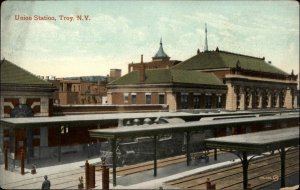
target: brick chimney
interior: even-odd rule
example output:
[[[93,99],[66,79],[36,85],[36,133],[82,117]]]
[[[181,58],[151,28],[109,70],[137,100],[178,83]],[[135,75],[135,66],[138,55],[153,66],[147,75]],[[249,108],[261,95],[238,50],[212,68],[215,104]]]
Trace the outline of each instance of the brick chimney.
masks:
[[[145,80],[145,66],[143,62],[143,55],[141,55],[141,66],[139,72],[139,74],[140,82],[144,82]]]

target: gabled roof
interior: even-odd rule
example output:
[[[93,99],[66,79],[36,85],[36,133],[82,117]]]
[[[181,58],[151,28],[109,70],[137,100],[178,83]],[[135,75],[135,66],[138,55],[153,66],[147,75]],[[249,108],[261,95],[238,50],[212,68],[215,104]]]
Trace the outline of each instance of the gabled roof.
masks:
[[[151,70],[145,70],[145,80],[144,82],[140,82],[139,77],[139,71],[135,71],[131,72],[116,80],[110,83],[112,85],[120,85],[141,84],[168,84],[172,83],[183,84],[192,84],[215,85],[222,85],[223,87],[223,84],[214,74],[197,71],[176,70],[170,69],[155,69]]]
[[[1,77],[0,84],[3,85],[32,85],[47,86],[51,87],[53,85],[52,84],[39,78],[33,74],[10,62],[4,59],[0,62],[1,68]]]
[[[264,58],[260,58],[244,55],[238,54],[222,51],[210,51],[206,52],[202,52],[180,63],[173,67],[174,69],[193,70],[215,69],[226,68],[235,68],[238,64],[241,68],[255,71],[271,73],[286,75],[288,74],[276,67],[270,64],[265,62]]]

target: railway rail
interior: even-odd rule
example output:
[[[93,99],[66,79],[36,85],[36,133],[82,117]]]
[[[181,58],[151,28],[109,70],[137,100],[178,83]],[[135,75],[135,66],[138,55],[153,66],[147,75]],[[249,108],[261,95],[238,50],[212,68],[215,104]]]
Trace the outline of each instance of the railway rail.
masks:
[[[242,189],[242,171],[240,163],[238,163],[232,166],[215,170],[203,172],[179,179],[166,182],[167,185],[171,187],[177,187],[187,189],[205,189],[205,182],[208,177],[212,183],[216,183],[217,189]],[[249,182],[252,186],[253,189],[259,189],[274,182],[273,176],[278,176],[280,181],[280,159],[278,153],[271,156],[266,156],[252,160],[249,166]],[[74,185],[74,181],[77,181],[78,177],[84,176],[84,168],[82,167],[76,169],[48,175],[48,176],[51,181],[52,185],[51,187],[58,189],[76,189],[78,185]],[[153,169],[153,163],[151,162],[145,162],[133,165],[125,166],[117,168],[117,176],[123,176],[129,175]],[[299,164],[299,148],[295,148],[288,151],[286,157],[286,176],[292,175],[298,172]],[[21,189],[33,187],[37,183],[39,188],[43,176],[37,175],[33,178],[27,179],[21,179],[12,183],[3,184],[5,188],[14,189]],[[164,159],[158,160],[158,167],[162,167],[186,161],[185,155],[181,155]],[[100,166],[96,164],[96,182],[97,184],[101,183],[102,175]],[[210,156],[214,153],[210,152]]]
[[[219,189],[242,189],[243,185],[242,169],[240,163],[235,164],[235,165],[211,171],[203,172],[179,179],[166,182],[167,185],[171,187],[177,187],[185,189],[206,189],[206,182],[207,178],[210,178],[211,183],[215,183],[218,190]],[[263,187],[277,180],[280,180],[280,159],[279,154],[273,154],[275,155],[266,156],[252,160],[249,165],[248,176],[249,174],[249,182],[251,185],[252,189],[258,189]],[[299,166],[299,149],[297,148],[291,150],[287,152],[286,158],[286,177],[294,174],[298,172]]]

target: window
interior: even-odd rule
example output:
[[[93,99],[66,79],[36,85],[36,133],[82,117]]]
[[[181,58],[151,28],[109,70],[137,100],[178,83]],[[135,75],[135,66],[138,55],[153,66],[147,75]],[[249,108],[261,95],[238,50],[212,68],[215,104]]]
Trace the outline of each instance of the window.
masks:
[[[124,93],[124,103],[127,104],[128,102],[128,93]]]
[[[284,106],[284,94],[282,93],[280,93],[279,98],[279,108],[283,108]]]
[[[159,94],[159,104],[165,104],[165,95],[163,94]]]
[[[276,96],[277,95],[273,94],[271,96],[271,106],[273,109],[276,105]]]
[[[257,97],[255,92],[253,93],[252,94],[252,109],[256,109],[257,107],[257,102],[256,104],[257,100]]]
[[[188,107],[188,94],[184,93],[182,93],[181,96],[181,108],[183,109],[187,109]]]
[[[67,84],[67,92],[71,92],[72,90],[72,84]]]
[[[69,133],[69,128],[65,126],[61,126],[61,132],[60,130],[61,134],[65,134]]]
[[[222,108],[222,100],[220,95],[218,96],[216,96],[216,108]]]
[[[211,95],[206,95],[205,98],[206,102],[205,100],[205,108],[207,109],[211,109],[211,105],[212,107],[211,102]]]
[[[146,98],[146,104],[151,104],[151,94],[146,94],[145,100]]]
[[[194,98],[194,109],[200,109],[200,95],[195,95]]]
[[[131,97],[131,104],[136,104],[136,94],[132,94]]]

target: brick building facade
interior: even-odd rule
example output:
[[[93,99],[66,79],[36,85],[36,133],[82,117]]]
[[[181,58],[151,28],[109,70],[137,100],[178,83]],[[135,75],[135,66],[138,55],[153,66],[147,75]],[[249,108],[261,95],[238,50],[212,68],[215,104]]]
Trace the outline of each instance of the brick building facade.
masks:
[[[296,95],[298,76],[293,73],[289,74],[266,62],[264,58],[260,58],[223,51],[219,51],[218,47],[215,51],[208,51],[202,52],[198,51],[196,55],[182,62],[175,65],[169,69],[165,69],[147,70],[147,63],[143,63],[143,56],[138,70],[128,74],[108,85],[108,102],[111,104],[167,104],[170,111],[178,111],[184,109],[224,109],[228,111],[262,109],[293,109],[297,107]],[[210,83],[213,77],[217,78],[219,81],[213,84]],[[170,76],[170,80],[164,80],[165,76]],[[194,82],[200,79],[202,81]],[[181,75],[180,79],[176,78]],[[165,56],[166,60],[169,57]]]
[[[173,67],[173,69],[184,70],[195,70],[214,74],[216,76],[227,86],[226,110],[230,111],[256,109],[273,109],[277,108],[292,109],[297,108],[296,101],[297,80],[298,76],[293,74],[293,70],[290,75],[285,72],[265,61],[265,58],[261,58],[233,53],[224,51],[220,51],[218,48],[214,51],[200,52],[195,56]]]
[[[108,104],[166,104],[169,108],[170,111],[203,109],[222,109],[225,105],[225,101],[226,87],[214,74],[197,71],[185,71],[170,69],[156,69],[148,70],[144,67],[143,58],[141,58],[141,62],[142,66],[140,70],[131,72],[117,80],[114,81],[108,85]]]
[[[1,82],[0,80],[1,87],[0,91],[1,93],[1,118],[14,117],[30,117],[51,116],[53,111],[53,93],[56,89],[52,84],[41,79],[26,71],[14,64],[6,60],[1,60]],[[28,152],[32,157],[34,147],[39,146],[48,146],[48,129],[44,127],[34,129],[5,129],[0,126],[0,154],[4,146],[10,146],[10,152],[15,155],[16,158],[19,158],[21,148],[27,144],[29,148]]]
[[[106,91],[107,77],[101,76],[81,76],[83,77],[78,77],[60,78],[53,80],[49,80],[60,90],[56,92],[54,94],[55,103],[62,105],[73,104],[102,104],[102,97],[106,96]]]

